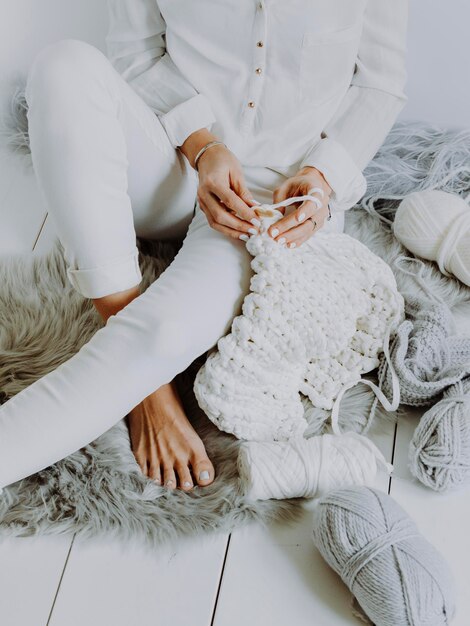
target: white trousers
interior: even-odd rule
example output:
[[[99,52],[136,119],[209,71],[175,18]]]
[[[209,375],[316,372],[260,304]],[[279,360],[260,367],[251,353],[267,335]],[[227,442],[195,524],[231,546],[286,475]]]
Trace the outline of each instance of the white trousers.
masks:
[[[43,48],[35,58],[29,72],[26,90],[31,151],[38,184],[66,256],[68,279],[84,297],[96,298],[138,285],[141,279],[136,238],[183,239],[183,244],[168,268],[140,295],[110,319],[75,355],[0,406],[0,487],[11,484],[58,461],[87,444],[112,427],[147,396],[187,368],[193,360],[215,345],[218,339],[229,331],[233,318],[239,314],[252,277],[251,258],[242,240],[232,239],[210,227],[196,200],[198,177],[181,152],[173,148],[157,116],[120,75],[100,50],[80,40],[63,40]],[[280,171],[252,166],[243,168],[248,187],[259,202],[272,203],[272,191],[297,169]],[[340,212],[322,227],[334,231],[343,231],[344,215]]]

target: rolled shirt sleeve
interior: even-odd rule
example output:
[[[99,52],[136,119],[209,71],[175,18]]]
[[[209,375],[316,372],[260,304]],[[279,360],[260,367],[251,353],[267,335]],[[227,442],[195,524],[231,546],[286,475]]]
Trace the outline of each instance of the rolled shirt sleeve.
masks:
[[[155,0],[108,0],[108,30],[106,38],[107,55],[114,67],[159,117],[172,145],[176,148],[184,143],[185,139],[195,131],[204,128],[210,128],[216,119],[209,101],[205,95],[198,92],[177,67],[166,50],[165,37],[166,24]]]
[[[365,193],[368,184],[362,172],[383,143],[407,100],[404,90],[407,75],[405,66],[406,36],[408,17],[408,0],[369,0],[364,15],[363,29],[356,64],[356,69],[349,88],[339,106],[323,130],[321,139],[309,149],[301,162],[300,167],[312,166],[321,171],[331,188],[330,207],[332,211],[344,211],[356,204]]]

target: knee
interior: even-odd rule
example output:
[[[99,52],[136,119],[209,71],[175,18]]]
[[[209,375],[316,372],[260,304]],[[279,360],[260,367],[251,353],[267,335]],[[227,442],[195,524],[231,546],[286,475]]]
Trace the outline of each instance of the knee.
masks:
[[[29,69],[27,77],[25,95],[30,105],[32,97],[39,93],[41,97],[50,97],[51,102],[60,101],[63,106],[63,98],[67,95],[74,99],[82,90],[83,83],[103,62],[107,60],[105,56],[99,49],[84,41],[70,38],[57,41],[43,47],[35,57]]]

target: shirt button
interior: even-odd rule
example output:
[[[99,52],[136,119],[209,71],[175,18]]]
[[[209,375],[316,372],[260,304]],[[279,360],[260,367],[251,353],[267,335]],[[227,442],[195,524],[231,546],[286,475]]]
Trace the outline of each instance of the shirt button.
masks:
[[[260,74],[262,72],[262,68],[261,67],[257,67],[259,68],[256,68],[255,72],[258,74]]]
[[[249,107],[253,108],[255,106],[255,102],[253,101],[249,101],[248,104]]]
[[[263,47],[264,44],[263,41],[258,41],[256,45],[259,47]]]
[[[258,4],[258,9],[261,10],[263,9],[263,5],[260,1]]]

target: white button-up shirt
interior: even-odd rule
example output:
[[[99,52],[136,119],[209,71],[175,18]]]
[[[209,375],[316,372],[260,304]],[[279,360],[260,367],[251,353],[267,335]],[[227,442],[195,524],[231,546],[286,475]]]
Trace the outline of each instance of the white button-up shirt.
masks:
[[[108,56],[114,66],[158,115],[172,144],[176,149],[195,130],[206,127],[225,143],[243,164],[295,170],[310,164],[321,171],[332,189],[330,205],[332,211],[345,210],[354,205],[367,190],[363,171],[383,142],[407,99],[404,90],[406,79],[405,61],[408,0],[108,0],[109,28],[106,40]]]

